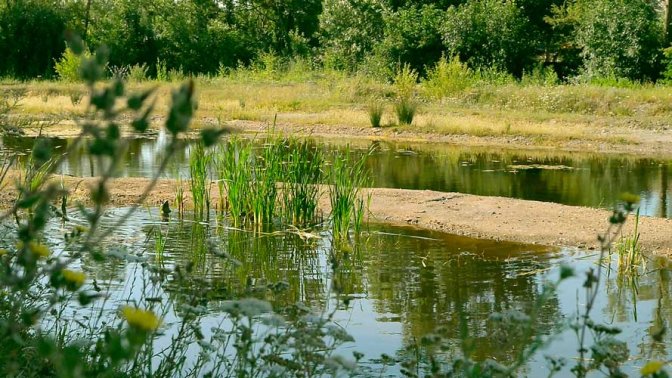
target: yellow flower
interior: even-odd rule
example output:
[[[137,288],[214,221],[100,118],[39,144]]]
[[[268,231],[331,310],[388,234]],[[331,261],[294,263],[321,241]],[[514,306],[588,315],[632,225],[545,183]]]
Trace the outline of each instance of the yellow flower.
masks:
[[[664,362],[658,361],[650,361],[645,365],[641,368],[640,372],[642,376],[651,375],[657,373],[662,369],[665,364]]]
[[[86,275],[82,272],[75,271],[64,269],[62,272],[63,277],[66,282],[76,289],[83,285],[86,278]]]
[[[621,200],[629,204],[635,204],[640,202],[640,196],[630,193],[621,193],[620,198]]]
[[[151,311],[138,309],[128,306],[124,306],[121,310],[122,315],[126,320],[131,327],[141,330],[146,331],[154,331],[158,329],[161,324],[161,320]]]
[[[43,244],[40,244],[36,242],[32,241],[29,244],[29,248],[34,255],[39,259],[40,258],[45,258],[49,256],[50,254],[48,247]]]
[[[8,254],[9,254],[8,250],[4,249],[0,249],[0,257],[4,256]]]

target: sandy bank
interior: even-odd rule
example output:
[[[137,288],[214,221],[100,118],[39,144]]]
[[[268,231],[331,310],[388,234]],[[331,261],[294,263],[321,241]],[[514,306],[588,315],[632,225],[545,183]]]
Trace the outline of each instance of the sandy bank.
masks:
[[[499,197],[488,197],[456,193],[447,193],[431,191],[374,188],[366,190],[372,195],[369,216],[369,220],[386,223],[410,225],[450,233],[486,239],[513,241],[554,246],[597,248],[597,235],[607,229],[610,212],[605,210]],[[642,245],[648,253],[672,255],[672,220],[652,217],[641,217],[639,228]],[[124,206],[137,202],[149,180],[144,178],[118,178],[110,183],[110,206]],[[95,182],[96,178],[79,178],[64,176],[62,180],[65,186],[71,190],[69,204],[88,201],[88,188]],[[175,196],[176,181],[165,179],[159,181],[145,202],[150,206],[157,206],[167,200],[172,202]],[[8,186],[0,192],[0,207],[8,208],[13,202],[17,193]],[[328,198],[324,197],[319,205],[327,212],[329,205]],[[213,203],[219,203],[216,186],[212,185]],[[627,233],[632,231],[634,223],[631,218],[623,231]],[[184,183],[187,202],[190,192]],[[55,182],[60,182],[62,177],[57,177]],[[9,183],[15,176],[10,174]]]

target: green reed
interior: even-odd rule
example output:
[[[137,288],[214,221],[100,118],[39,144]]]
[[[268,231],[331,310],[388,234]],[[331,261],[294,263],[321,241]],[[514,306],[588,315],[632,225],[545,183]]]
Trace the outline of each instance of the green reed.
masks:
[[[191,175],[190,184],[194,207],[194,214],[196,218],[201,219],[209,213],[210,205],[210,189],[208,171],[209,164],[212,157],[200,142],[192,148],[189,161],[190,165],[190,171]]]
[[[335,156],[331,169],[330,176],[330,184],[329,194],[331,206],[331,220],[333,235],[334,239],[347,239],[349,236],[349,231],[352,226],[355,232],[359,232],[363,223],[366,203],[360,192],[362,187],[368,185],[369,179],[366,168],[366,161],[371,152],[365,154],[361,157],[353,160],[350,156],[350,149],[348,146],[344,152]]]
[[[324,152],[318,148],[314,148],[312,144],[307,141],[295,141],[289,140],[287,144],[288,150],[283,168],[282,176],[286,182],[283,184],[282,197],[283,212],[285,220],[292,224],[300,226],[308,225],[315,220],[317,213],[317,207],[320,194],[319,184],[323,175]]]
[[[639,207],[635,213],[635,223],[633,232],[631,235],[623,236],[615,245],[615,249],[618,256],[618,266],[619,272],[632,275],[637,275],[638,267],[644,266],[645,262],[642,254],[641,245],[639,241],[640,235],[638,230],[639,228]]]
[[[226,190],[226,205],[235,227],[240,226],[243,222],[250,209],[250,196],[252,179],[251,170],[251,165],[252,149],[250,143],[236,138],[232,138],[216,151],[215,161],[215,168],[221,188],[220,197]]]
[[[253,224],[259,228],[264,224],[269,224],[274,219],[278,195],[277,182],[281,177],[282,159],[282,144],[276,140],[268,139],[264,144],[261,153],[255,156],[252,166],[252,180],[250,201],[253,218]]]
[[[175,206],[177,209],[179,217],[183,219],[184,211],[184,202],[185,202],[183,182],[182,178],[178,174],[175,185]]]

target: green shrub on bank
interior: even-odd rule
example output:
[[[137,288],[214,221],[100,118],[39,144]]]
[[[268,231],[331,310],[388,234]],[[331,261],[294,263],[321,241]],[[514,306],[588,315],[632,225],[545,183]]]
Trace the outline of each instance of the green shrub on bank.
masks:
[[[78,55],[73,52],[69,46],[63,53],[60,59],[55,62],[55,70],[60,80],[67,82],[75,82],[80,81],[80,69],[82,58],[87,56],[87,54],[82,55]]]

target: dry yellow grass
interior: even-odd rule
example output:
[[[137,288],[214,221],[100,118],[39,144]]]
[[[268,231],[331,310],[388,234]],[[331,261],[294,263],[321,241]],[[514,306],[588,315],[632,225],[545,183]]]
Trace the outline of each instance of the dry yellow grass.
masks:
[[[199,106],[195,125],[211,125],[218,121],[222,123],[235,120],[270,123],[277,117],[278,123],[320,129],[345,126],[356,129],[370,128],[366,104],[373,98],[382,99],[386,104],[382,124],[417,133],[428,133],[446,135],[458,134],[479,137],[504,136],[518,136],[547,141],[588,140],[618,143],[636,142],[638,130],[662,131],[672,123],[672,94],[665,88],[646,86],[638,88],[609,88],[583,85],[546,87],[517,85],[487,86],[469,89],[455,98],[434,99],[419,97],[420,107],[412,126],[397,127],[393,110],[394,86],[362,77],[327,74],[302,81],[255,79],[251,78],[197,79]],[[15,112],[22,115],[68,121],[84,111],[86,99],[77,105],[74,101],[87,90],[83,85],[54,82],[0,83],[0,93],[22,91],[24,96]],[[132,92],[156,87],[156,114],[165,114],[169,104],[170,90],[178,84],[147,82],[128,85]],[[418,85],[418,93],[422,93],[422,85]]]

